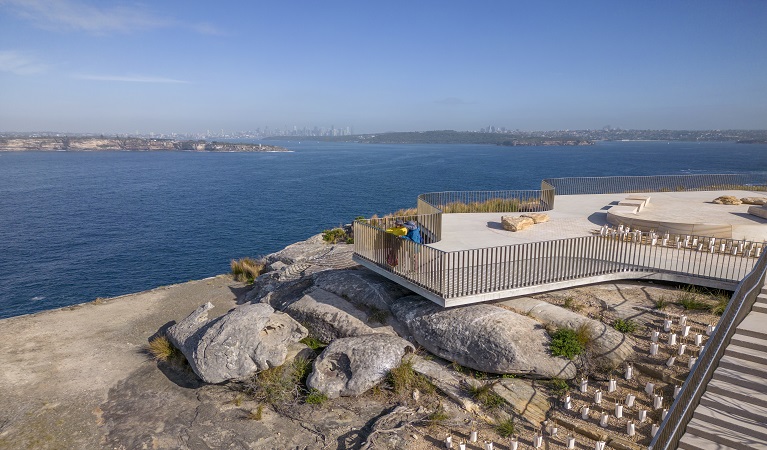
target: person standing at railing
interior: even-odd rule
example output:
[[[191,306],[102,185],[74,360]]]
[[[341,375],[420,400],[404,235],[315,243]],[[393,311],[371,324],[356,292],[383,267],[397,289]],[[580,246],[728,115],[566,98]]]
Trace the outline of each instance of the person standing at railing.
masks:
[[[415,221],[408,221],[404,223],[404,227],[407,229],[407,233],[403,238],[411,241],[416,244],[421,244],[422,242],[420,228]],[[417,271],[417,268],[419,247],[416,245],[413,252],[412,257],[411,267],[408,269],[411,271]]]
[[[394,239],[390,247],[386,257],[386,261],[389,266],[396,267],[398,264],[398,252],[400,245],[399,239]],[[405,238],[409,232],[408,228],[405,227],[405,223],[400,219],[396,219],[393,227],[387,228],[386,232],[395,236],[398,238]]]

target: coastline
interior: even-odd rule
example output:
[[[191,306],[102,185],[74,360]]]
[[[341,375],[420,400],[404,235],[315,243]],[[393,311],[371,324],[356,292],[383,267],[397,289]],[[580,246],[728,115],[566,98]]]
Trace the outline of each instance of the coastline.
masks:
[[[222,142],[197,140],[155,139],[145,138],[95,137],[38,137],[36,138],[0,138],[0,152],[43,151],[178,151],[205,152],[290,152],[286,148],[275,145],[231,142]]]

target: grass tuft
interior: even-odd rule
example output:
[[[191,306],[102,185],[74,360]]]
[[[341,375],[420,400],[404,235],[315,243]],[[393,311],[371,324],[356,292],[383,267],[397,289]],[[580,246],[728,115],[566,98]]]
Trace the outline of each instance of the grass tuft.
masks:
[[[507,438],[515,434],[516,432],[515,424],[515,420],[511,417],[500,421],[496,423],[495,428],[496,432],[503,438]]]
[[[572,311],[577,312],[581,310],[582,309],[582,305],[578,304],[573,297],[569,296],[564,299],[563,303],[563,307]]]
[[[471,395],[473,399],[480,403],[485,407],[489,409],[495,409],[505,404],[505,400],[502,397],[492,390],[494,383],[487,383],[474,386],[468,383],[467,388],[467,392]]]
[[[180,350],[173,346],[165,336],[157,336],[149,341],[148,348],[149,353],[158,361],[168,362],[175,359],[183,357],[183,355]]]
[[[409,395],[413,391],[417,389],[423,394],[429,395],[435,393],[435,387],[425,377],[414,370],[412,361],[408,359],[402,362],[398,368],[391,369],[387,377],[387,381],[391,386],[394,393],[401,396]]]
[[[560,396],[564,394],[569,390],[569,385],[568,387],[567,381],[559,378],[553,378],[545,383],[546,383],[552,390],[556,395]]]
[[[258,421],[262,420],[263,416],[263,405],[259,404],[256,410],[252,410],[248,415],[248,419]]]
[[[451,418],[450,414],[446,411],[442,405],[440,404],[436,410],[429,415],[427,420],[430,425],[439,425],[443,423]]]
[[[666,296],[661,296],[660,298],[655,301],[655,308],[660,311],[664,310],[668,307],[670,303]]]
[[[231,260],[230,264],[231,274],[235,281],[243,281],[252,284],[254,280],[266,270],[265,260],[246,257],[238,260]]]
[[[710,307],[710,313],[721,316],[724,312],[731,298],[725,294],[719,294],[713,297],[716,303]]]

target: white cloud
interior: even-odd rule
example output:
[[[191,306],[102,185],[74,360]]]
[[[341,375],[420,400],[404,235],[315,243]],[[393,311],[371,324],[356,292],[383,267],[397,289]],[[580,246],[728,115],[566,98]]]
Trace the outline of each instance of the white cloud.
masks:
[[[72,76],[75,78],[84,80],[103,81],[129,82],[140,83],[188,83],[188,81],[162,77],[156,77],[137,75],[127,75],[123,76],[119,75],[98,75],[78,74]]]
[[[158,16],[140,5],[104,7],[90,5],[74,0],[0,0],[0,5],[7,5],[16,15],[33,23],[38,27],[51,30],[80,31],[96,34],[103,34],[111,32],[129,32],[149,29],[179,27],[188,27],[200,33],[209,34],[216,34],[217,30],[210,25],[205,24],[195,25],[184,24],[170,19]]]
[[[18,75],[29,75],[43,72],[47,69],[46,65],[29,56],[17,51],[0,51],[0,72],[9,72]]]

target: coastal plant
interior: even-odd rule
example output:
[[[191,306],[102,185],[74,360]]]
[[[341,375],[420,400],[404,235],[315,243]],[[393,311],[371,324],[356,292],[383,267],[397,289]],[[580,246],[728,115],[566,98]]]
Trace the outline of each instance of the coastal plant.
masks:
[[[585,349],[582,343],[583,338],[579,336],[580,334],[576,330],[568,328],[562,328],[555,331],[552,335],[552,339],[550,347],[553,356],[562,356],[572,360],[577,356],[583,353]]]
[[[262,420],[263,416],[263,405],[259,404],[255,410],[251,410],[251,411],[248,415],[248,419],[258,421]]]
[[[301,339],[300,342],[306,345],[311,349],[317,353],[321,352],[328,344],[314,337],[308,336],[308,337]]]
[[[327,395],[323,393],[316,389],[311,389],[306,396],[304,400],[305,404],[321,405],[327,401],[328,399]]]
[[[495,409],[505,404],[505,400],[493,390],[493,386],[495,383],[490,383],[466,384],[466,390],[474,400],[478,402],[488,409]]]
[[[708,304],[698,299],[696,291],[692,290],[688,290],[684,289],[686,290],[681,290],[677,293],[676,302],[686,310],[706,310],[710,308]]]
[[[312,370],[312,365],[313,361],[309,359],[298,357],[293,361],[291,371],[292,369],[291,375],[293,380],[297,383],[301,385],[305,385],[306,381]]]
[[[412,360],[408,359],[403,361],[399,366],[389,371],[386,380],[391,387],[394,394],[401,396],[406,396],[416,390],[423,394],[430,395],[436,391],[434,385],[430,382],[421,374],[415,371]]]
[[[166,336],[160,335],[151,339],[148,344],[147,349],[155,360],[165,362],[171,362],[175,360],[183,359],[184,357],[180,350],[173,346]]]
[[[508,417],[508,418],[501,420],[495,424],[495,430],[501,437],[506,438],[510,437],[516,433],[515,422],[514,417]]]
[[[661,296],[660,298],[655,301],[655,309],[662,311],[666,309],[670,303],[666,296]]]
[[[637,330],[638,326],[635,322],[630,319],[622,319],[618,318],[613,322],[613,326],[616,330],[621,332],[625,334],[632,334]]]
[[[432,413],[428,415],[427,420],[429,424],[433,426],[435,425],[439,425],[450,419],[450,415],[444,408],[441,403]]]
[[[715,303],[710,307],[710,313],[721,316],[724,312],[731,298],[727,294],[721,293],[714,296]]]
[[[583,306],[577,303],[576,302],[575,297],[569,296],[564,298],[563,303],[563,307],[572,311],[577,312],[581,310]]]
[[[552,378],[552,379],[545,382],[545,383],[556,395],[560,396],[564,394],[569,390],[569,385],[568,387],[567,381],[559,378]]]
[[[266,270],[266,262],[262,259],[256,259],[247,257],[236,260],[231,260],[230,264],[231,274],[235,281],[244,281],[250,284],[252,284],[254,280]]]
[[[332,244],[341,243],[346,243],[352,237],[347,234],[346,229],[340,228],[335,228],[322,231],[322,237],[324,241]]]

